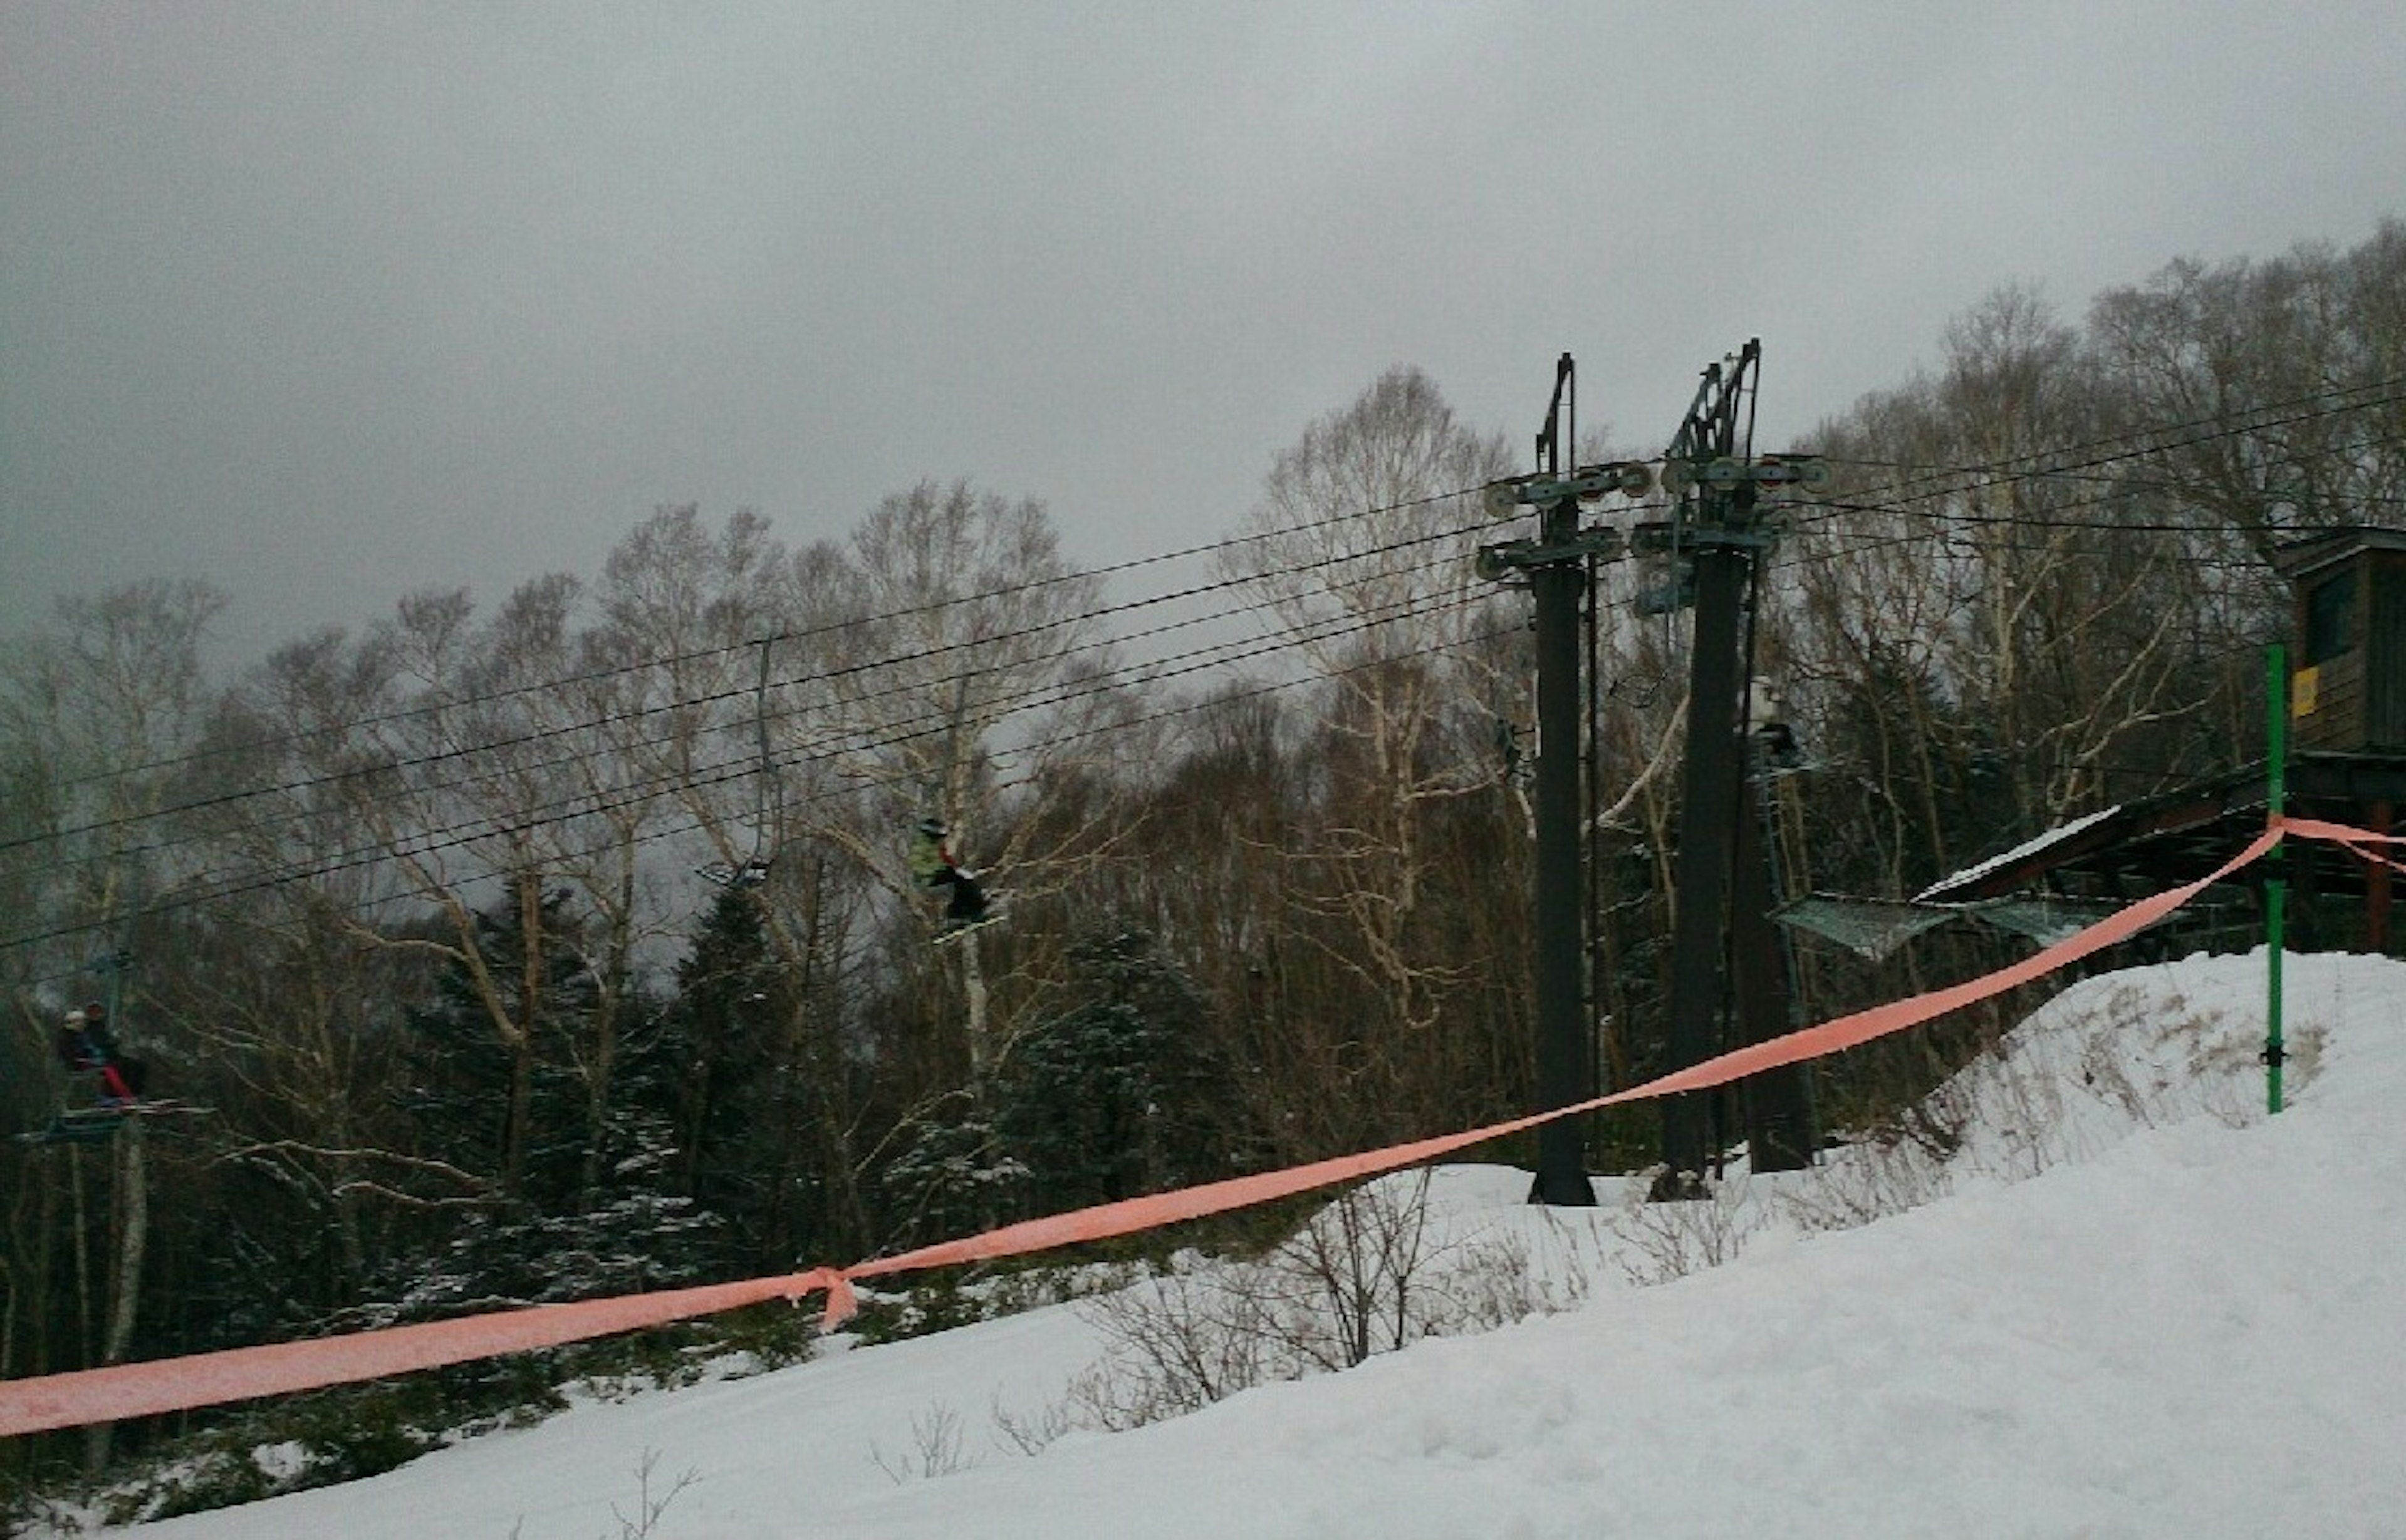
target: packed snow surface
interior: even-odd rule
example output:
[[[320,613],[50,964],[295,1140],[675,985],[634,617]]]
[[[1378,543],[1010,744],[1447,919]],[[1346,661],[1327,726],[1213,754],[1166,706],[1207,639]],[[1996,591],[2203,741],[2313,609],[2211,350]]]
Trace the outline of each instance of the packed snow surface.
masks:
[[[1532,1210],[1524,1174],[1495,1166],[1445,1167],[1427,1188],[1436,1229],[1451,1247],[1526,1259],[1536,1286],[1578,1304],[1494,1332],[1424,1340],[1346,1372],[1270,1384],[1134,1432],[1072,1431],[1030,1454],[1022,1448],[1108,1346],[1094,1305],[1063,1304],[889,1346],[829,1349],[785,1371],[577,1406],[536,1427],[475,1438],[375,1479],[139,1528],[148,1540],[667,1540],[1255,1537],[1964,1536],[2406,1536],[2406,965],[2349,955],[2288,960],[2289,1107],[2264,1112],[2265,961],[2260,954],[2137,968],[2075,983],[2014,1034],[2008,1053],[1942,1090],[1915,1135],[1834,1152],[1819,1172],[1728,1181],[1713,1203],[1648,1207],[1605,1181],[1596,1210]]]

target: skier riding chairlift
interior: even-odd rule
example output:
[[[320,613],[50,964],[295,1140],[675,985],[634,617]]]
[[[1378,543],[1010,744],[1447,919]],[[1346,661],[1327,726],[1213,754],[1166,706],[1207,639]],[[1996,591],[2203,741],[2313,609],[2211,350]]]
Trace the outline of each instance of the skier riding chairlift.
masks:
[[[122,1108],[141,1099],[148,1068],[142,1061],[120,1057],[107,1030],[106,1007],[95,1000],[67,1013],[55,1039],[58,1055],[70,1073],[97,1072],[102,1108]]]
[[[940,934],[948,934],[982,924],[990,916],[987,897],[972,872],[957,866],[945,843],[950,829],[944,820],[930,815],[917,824],[910,853],[910,869],[913,883],[927,892],[949,887],[950,898]]]

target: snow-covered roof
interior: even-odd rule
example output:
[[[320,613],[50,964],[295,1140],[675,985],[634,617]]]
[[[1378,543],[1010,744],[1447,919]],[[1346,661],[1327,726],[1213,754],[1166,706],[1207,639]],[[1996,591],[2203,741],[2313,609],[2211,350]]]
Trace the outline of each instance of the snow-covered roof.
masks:
[[[1966,885],[1989,873],[2045,851],[2119,813],[2123,808],[2118,804],[2062,825],[1975,865],[1939,880],[1915,896],[1915,902],[1941,901],[1948,892]]]

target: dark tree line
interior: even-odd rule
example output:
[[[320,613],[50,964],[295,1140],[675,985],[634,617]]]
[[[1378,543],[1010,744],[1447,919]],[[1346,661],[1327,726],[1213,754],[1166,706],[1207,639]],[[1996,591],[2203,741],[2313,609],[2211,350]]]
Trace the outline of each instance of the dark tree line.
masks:
[[[0,1049],[9,1123],[37,1130],[72,1096],[48,1041],[98,955],[123,953],[121,1023],[162,1086],[213,1111],[93,1145],[0,1145],[0,1375],[27,1375],[483,1307],[775,1271],[1509,1115],[1528,1099],[1529,818],[1508,753],[1530,718],[1525,600],[1472,573],[1481,482],[1518,470],[1499,435],[1464,425],[1423,374],[1393,370],[1274,460],[1261,507],[1221,553],[1217,592],[1275,648],[1196,688],[1111,641],[1101,584],[1068,558],[1041,505],[933,482],[887,498],[847,538],[788,550],[757,516],[666,509],[623,539],[598,578],[544,577],[483,611],[464,593],[413,594],[375,627],[300,637],[224,684],[199,667],[215,595],[163,583],[63,604],[50,627],[12,643],[0,689],[0,954],[12,1011]],[[2075,813],[2249,759],[2264,645],[2286,622],[2264,553],[2285,531],[2333,522],[2397,523],[2406,496],[2406,228],[2391,222],[2359,248],[2165,271],[2066,324],[2026,290],[1992,295],[1949,329],[1940,367],[1829,420],[1816,437],[1841,473],[1828,496],[1790,506],[1761,594],[1756,673],[1808,761],[1762,795],[1784,887],[1896,896]],[[1593,838],[1599,1079],[1620,1084],[1660,1068],[1684,648],[1680,615],[1637,600],[1677,576],[1634,562],[1599,574]],[[930,812],[1012,900],[1008,922],[939,947],[902,860],[905,831]],[[1876,967],[1800,948],[1808,1010],[1826,1015],[2003,960],[2009,942],[1956,935]],[[1828,1070],[1847,1113],[1875,1109],[1877,1054]],[[1643,1159],[1643,1113],[1606,1144]]]

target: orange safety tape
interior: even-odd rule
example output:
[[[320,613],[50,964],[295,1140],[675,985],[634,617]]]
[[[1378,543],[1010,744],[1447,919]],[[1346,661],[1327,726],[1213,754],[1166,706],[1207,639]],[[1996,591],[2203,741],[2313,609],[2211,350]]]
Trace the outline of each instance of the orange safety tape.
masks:
[[[2380,854],[2354,841],[2340,841],[2342,848],[2356,855],[2369,866],[2385,867],[2402,872],[2406,872],[2406,862],[2391,856]]]
[[[1734,1052],[1604,1099],[1607,1102],[1706,1088],[1764,1070],[1855,1047],[2025,983],[2130,937],[2184,906],[2207,887],[2263,855],[2283,839],[2286,821],[2267,828],[2235,856],[2194,882],[2136,902],[2017,963],[1959,984],[1842,1017]]]
[[[2406,873],[2406,863],[2366,847],[2375,841],[2394,845],[2406,844],[2406,836],[2381,834],[2313,820],[2285,819],[2285,825],[2289,832],[2329,841],[2340,845],[2370,865],[2380,865]]]
[[[2179,908],[2201,890],[2261,855],[2282,838],[2279,829],[2269,829],[2215,871],[2186,886],[2144,899],[2015,965],[1957,986],[1858,1012],[1720,1055],[1622,1091],[1476,1129],[1304,1166],[1130,1199],[1022,1222],[842,1269],[852,1279],[1017,1255],[1076,1242],[1113,1237],[1411,1166],[1566,1116],[1681,1092],[1706,1089],[1772,1068],[1834,1053],[1890,1034],[2038,977],[2121,940]]]
[[[576,1341],[727,1310],[773,1298],[796,1299],[834,1283],[831,1268],[808,1273],[524,1309],[0,1382],[0,1434],[13,1434],[158,1413],[307,1390]]]
[[[2280,827],[2287,832],[2300,836],[2345,844],[2362,842],[2396,844],[2406,844],[2406,834],[2381,833],[2332,822],[2284,815],[2279,821]]]
[[[2406,843],[2404,839],[2311,820],[2276,820],[2243,850],[2202,879],[2137,902],[2017,964],[1955,986],[1851,1014],[1732,1052],[1622,1091],[1460,1133],[1054,1215],[852,1265],[724,1284],[610,1298],[0,1382],[0,1437],[330,1386],[590,1338],[825,1290],[829,1327],[854,1314],[854,1279],[1040,1251],[1195,1219],[1416,1165],[1564,1117],[1667,1095],[1705,1089],[1859,1045],[2036,979],[2150,925],[2272,848],[2286,831],[2343,843],[2358,840]]]

